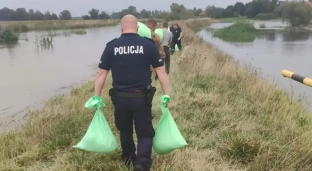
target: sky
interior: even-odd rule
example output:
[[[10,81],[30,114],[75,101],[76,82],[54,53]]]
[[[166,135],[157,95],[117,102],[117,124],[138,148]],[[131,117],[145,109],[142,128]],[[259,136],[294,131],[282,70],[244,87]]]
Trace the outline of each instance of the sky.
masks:
[[[31,9],[38,10],[42,12],[51,11],[49,12],[59,14],[62,10],[67,9],[71,12],[74,17],[80,16],[88,14],[88,11],[93,8],[97,9],[101,11],[105,11],[110,13],[115,11],[119,11],[126,8],[131,5],[137,7],[137,10],[147,9],[150,10],[170,10],[170,4],[175,3],[183,4],[186,8],[204,8],[209,5],[214,5],[218,7],[225,7],[229,5],[234,5],[238,1],[245,3],[252,0],[181,0],[177,1],[171,0],[159,0],[155,1],[149,0],[113,0],[108,3],[107,4],[108,0],[0,0],[0,8],[7,7],[11,9],[14,9],[22,7],[27,9]]]

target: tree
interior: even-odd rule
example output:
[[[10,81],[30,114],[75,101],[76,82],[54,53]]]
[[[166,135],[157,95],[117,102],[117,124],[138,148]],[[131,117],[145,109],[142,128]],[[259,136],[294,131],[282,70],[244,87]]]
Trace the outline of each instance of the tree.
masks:
[[[143,18],[151,18],[151,11],[148,11],[144,9],[140,11],[140,17]]]
[[[108,19],[110,18],[109,14],[104,11],[103,11],[100,13],[98,18],[101,19],[105,19],[103,20]]]
[[[233,11],[234,11],[234,6],[232,5],[228,5],[230,6],[227,6],[226,10]]]
[[[309,24],[311,20],[312,14],[312,8],[305,2],[293,2],[285,4],[284,8],[282,12],[282,17],[283,21],[287,21],[292,27],[303,25],[305,26]]]
[[[236,2],[235,6],[234,4],[234,10],[233,8],[234,12],[235,12],[239,15],[243,15],[245,13],[246,7],[242,2]]]
[[[15,20],[15,11],[5,7],[6,8],[1,9],[0,12],[0,20],[5,21],[10,21]]]
[[[81,17],[85,20],[89,20],[90,18],[90,16],[89,15],[85,15]]]
[[[121,12],[114,12],[111,14],[111,18],[114,19],[121,19],[123,16]]]
[[[37,10],[35,13],[35,20],[44,20],[44,14]]]
[[[44,15],[44,19],[47,20],[52,20],[52,16],[48,10]]]
[[[29,8],[28,15],[29,20],[35,20],[35,15],[34,10],[30,9]]]
[[[200,8],[196,9],[197,8],[195,8],[194,7],[192,11],[194,16],[198,16],[204,11]]]
[[[95,20],[99,18],[99,10],[92,8],[89,12],[90,19],[94,19]]]
[[[246,9],[245,13],[248,18],[253,18],[257,15],[261,13],[272,13],[274,10],[277,4],[275,1],[269,0],[253,0],[253,1],[246,4]]]
[[[54,13],[52,13],[51,18],[53,20],[58,20],[60,18]]]
[[[135,6],[129,6],[127,10],[128,14],[134,15],[137,16],[138,12],[137,14],[137,10]]]
[[[72,18],[70,11],[66,10],[64,10],[60,13],[59,18],[62,20],[71,20]]]
[[[28,14],[25,8],[17,8],[15,12],[15,20],[28,20],[29,18]]]

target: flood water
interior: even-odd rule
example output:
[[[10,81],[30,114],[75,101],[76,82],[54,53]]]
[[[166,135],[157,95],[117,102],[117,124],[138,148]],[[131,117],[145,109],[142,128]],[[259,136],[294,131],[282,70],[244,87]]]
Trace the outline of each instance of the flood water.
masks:
[[[236,42],[227,42],[217,38],[214,38],[211,31],[203,30],[198,34],[201,36],[207,41],[215,45],[223,51],[233,56],[237,59],[258,68],[260,68],[265,77],[275,83],[280,87],[293,95],[297,98],[302,98],[303,95],[306,101],[306,105],[312,110],[312,88],[305,85],[284,77],[280,74],[283,69],[289,70],[306,77],[312,78],[311,66],[312,62],[312,34],[305,32],[291,32],[293,33],[285,32],[268,32],[258,35],[254,41],[242,43]],[[286,24],[279,22],[259,22],[254,25],[256,28],[260,23],[264,23],[268,27],[282,27]],[[210,26],[213,28],[221,28],[229,25],[232,23],[217,23]]]
[[[104,49],[107,42],[120,35],[120,26],[110,27],[91,29],[87,29],[87,34],[82,35],[72,34],[65,36],[60,35],[53,38],[53,47],[47,48],[36,47],[36,37],[49,34],[46,32],[29,32],[21,35],[21,39],[29,39],[27,40],[20,40],[18,44],[7,46],[0,45],[0,132],[13,126],[17,126],[22,121],[27,108],[36,106],[54,96],[68,91],[73,86],[79,85],[86,80],[94,79],[96,72],[96,66]],[[226,42],[212,36],[210,31],[204,30],[198,33],[206,40],[239,60],[250,63],[256,67],[260,67],[265,75],[269,75],[271,79],[275,76],[275,82],[285,89],[289,92],[293,91],[296,96],[304,94],[311,104],[312,98],[312,93],[311,88],[281,76],[281,70],[286,69],[308,77],[312,77],[311,69],[312,57],[312,36],[308,33],[268,33],[260,35],[253,42],[243,43],[234,43]],[[221,28],[231,23],[217,23],[210,26],[214,28]],[[266,26],[275,27],[283,27],[283,23],[276,23],[265,23]],[[57,33],[68,32],[60,29]],[[256,23],[255,26],[259,25],[261,23]]]
[[[49,32],[28,32],[19,36],[23,39],[28,39],[28,41],[20,40],[18,44],[7,46],[0,45],[0,131],[14,120],[16,122],[20,122],[24,116],[26,107],[32,107],[54,96],[65,92],[69,90],[71,86],[75,86],[86,80],[94,79],[96,72],[96,66],[105,47],[106,43],[120,34],[120,29],[117,27],[110,27],[91,29],[87,29],[87,34],[82,35],[72,34],[64,36],[60,35],[53,38],[53,47],[47,48],[36,47],[36,39],[42,35],[47,35]],[[57,33],[69,32],[60,30]]]

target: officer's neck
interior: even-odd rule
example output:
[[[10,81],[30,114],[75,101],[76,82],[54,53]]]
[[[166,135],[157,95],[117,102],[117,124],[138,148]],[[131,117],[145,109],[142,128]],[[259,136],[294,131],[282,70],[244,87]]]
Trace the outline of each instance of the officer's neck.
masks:
[[[121,32],[123,33],[121,34],[137,34],[137,30],[125,30]]]

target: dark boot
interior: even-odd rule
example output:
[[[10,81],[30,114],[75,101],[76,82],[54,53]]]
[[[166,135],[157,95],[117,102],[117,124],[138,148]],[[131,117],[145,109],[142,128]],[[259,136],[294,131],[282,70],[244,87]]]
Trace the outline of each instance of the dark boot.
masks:
[[[139,138],[138,141],[138,148],[136,162],[135,166],[137,166],[137,168],[142,168],[143,170],[141,171],[150,171],[150,169],[152,165],[152,161],[151,157],[152,151],[152,138]]]
[[[133,169],[133,171],[144,171],[143,167],[139,164],[136,164]]]

